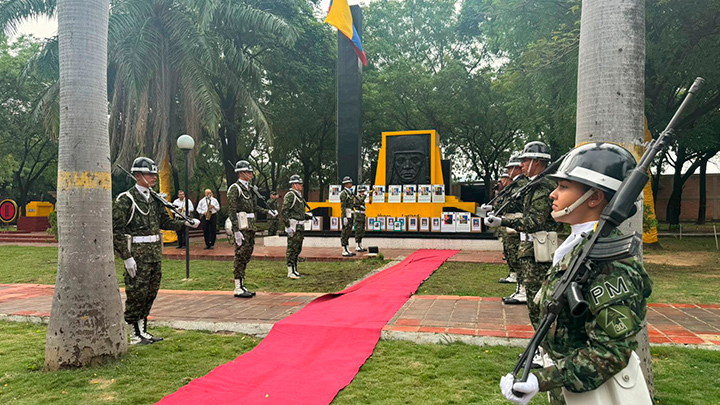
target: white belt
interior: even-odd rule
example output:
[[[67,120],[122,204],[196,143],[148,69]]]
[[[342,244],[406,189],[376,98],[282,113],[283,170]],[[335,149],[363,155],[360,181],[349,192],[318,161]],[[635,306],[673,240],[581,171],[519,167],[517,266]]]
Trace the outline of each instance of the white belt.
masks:
[[[362,210],[364,211],[356,211],[356,213],[365,214],[366,211]]]
[[[248,218],[255,218],[255,214],[253,213],[247,213],[246,216]]]
[[[520,235],[521,242],[522,241],[530,242],[533,241],[533,235],[521,232]]]
[[[150,235],[146,236],[133,236],[132,238],[132,242],[135,243],[150,243],[159,242],[160,240],[160,236],[158,235]]]

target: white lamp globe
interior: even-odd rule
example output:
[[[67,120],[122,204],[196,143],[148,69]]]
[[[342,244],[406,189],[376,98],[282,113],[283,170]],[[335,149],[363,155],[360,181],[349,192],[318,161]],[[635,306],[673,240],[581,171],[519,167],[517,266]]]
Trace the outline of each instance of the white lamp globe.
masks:
[[[190,135],[184,134],[177,139],[177,145],[181,150],[186,151],[192,150],[194,148],[195,142],[193,138]]]

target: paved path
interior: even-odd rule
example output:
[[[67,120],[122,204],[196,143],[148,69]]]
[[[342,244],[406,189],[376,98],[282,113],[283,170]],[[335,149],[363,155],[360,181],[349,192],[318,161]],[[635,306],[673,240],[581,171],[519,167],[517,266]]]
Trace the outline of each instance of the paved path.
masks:
[[[492,344],[524,346],[532,335],[532,328],[527,319],[527,312],[524,306],[505,306],[498,298],[418,295],[410,298],[383,329],[384,339],[399,339],[425,343],[460,341],[473,344]],[[315,293],[258,293],[257,297],[247,300],[233,298],[232,292],[161,290],[155,304],[150,318],[153,323],[181,329],[194,329],[241,332],[261,336],[267,334],[274,323],[292,314],[321,294]],[[720,350],[720,305],[668,304],[650,304],[648,314],[650,342],[654,345],[692,345],[702,348]],[[54,286],[29,284],[0,284],[0,319],[43,322],[49,317]]]

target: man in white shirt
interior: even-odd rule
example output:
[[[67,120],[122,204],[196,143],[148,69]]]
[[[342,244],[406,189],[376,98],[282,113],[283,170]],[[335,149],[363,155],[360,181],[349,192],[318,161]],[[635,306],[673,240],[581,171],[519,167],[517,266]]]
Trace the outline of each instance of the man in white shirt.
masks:
[[[209,189],[205,189],[205,197],[198,202],[197,211],[201,218],[206,248],[204,249],[214,249],[214,245],[216,240],[217,228],[217,212],[219,211],[220,207],[218,200],[213,197],[213,192]]]
[[[173,205],[178,208],[180,212],[191,218],[193,217],[194,207],[193,203],[188,199],[186,200],[184,190],[179,190],[177,199],[173,201]],[[178,240],[178,244],[177,248],[179,249],[183,248],[187,246],[187,242],[186,238],[187,233],[184,227],[177,232]],[[186,202],[188,206],[187,209],[187,214],[185,208]]]

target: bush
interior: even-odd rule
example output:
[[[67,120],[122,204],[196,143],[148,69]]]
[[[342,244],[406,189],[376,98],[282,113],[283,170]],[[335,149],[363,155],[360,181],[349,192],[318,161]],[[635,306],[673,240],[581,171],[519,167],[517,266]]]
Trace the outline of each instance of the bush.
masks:
[[[56,239],[58,238],[57,219],[57,210],[53,210],[50,214],[48,218],[50,224],[50,228],[47,229],[47,232],[53,235]]]

